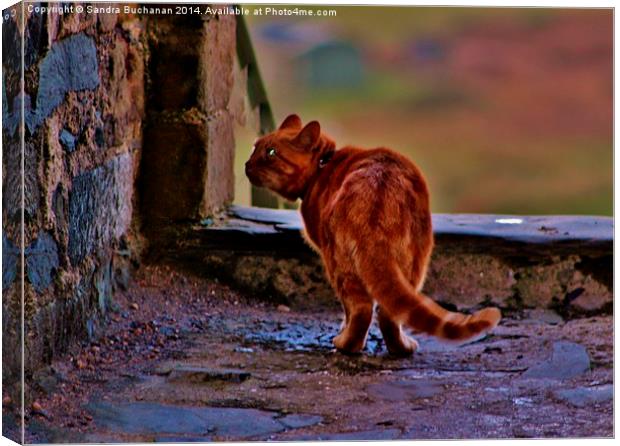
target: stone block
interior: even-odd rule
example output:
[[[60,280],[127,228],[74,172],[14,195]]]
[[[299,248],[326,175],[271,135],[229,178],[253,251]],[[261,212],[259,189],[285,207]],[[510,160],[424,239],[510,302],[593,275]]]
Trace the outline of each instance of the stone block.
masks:
[[[552,379],[569,379],[582,374],[590,369],[590,361],[589,356],[585,348],[581,345],[566,341],[558,341],[553,344],[553,350],[550,356],[543,361],[527,369],[522,375],[523,378],[543,379],[547,378]]]
[[[160,111],[172,109],[188,109],[195,106],[200,80],[198,76],[198,59],[196,55],[180,53],[176,47],[166,47],[158,48],[152,53],[150,65],[150,74],[152,81],[152,89],[158,93],[152,97],[151,103],[154,110]]]
[[[268,434],[284,430],[284,426],[274,419],[274,413],[251,409],[177,406],[152,403],[113,404],[102,402],[93,402],[88,404],[87,408],[93,415],[97,423],[113,431],[134,434],[166,434],[189,435],[203,434],[207,431],[213,432],[217,435],[234,435],[242,438],[251,436]]]
[[[41,293],[51,285],[53,278],[59,267],[58,247],[52,236],[48,233],[42,232],[25,250],[26,273],[29,281],[37,292]]]
[[[433,254],[424,288],[425,293],[437,300],[453,304],[460,308],[471,308],[484,301],[488,301],[498,305],[504,305],[514,293],[513,287],[517,283],[512,272],[501,260],[490,255],[482,255],[464,254],[457,256],[446,253],[440,246]]]
[[[68,92],[86,89],[95,89],[99,84],[99,72],[96,47],[93,38],[81,33],[64,39],[53,45],[48,53],[39,64],[39,81],[35,112],[36,119],[34,119],[29,127],[31,133],[63,102]]]
[[[144,102],[144,67],[143,54],[132,47],[124,40],[117,36],[114,45],[110,48],[108,64],[110,70],[107,91],[107,102],[103,109],[104,115],[113,115],[106,120],[106,136],[110,135],[107,139],[112,147],[128,143],[135,138],[139,138],[140,134],[136,132],[136,127],[141,128]]]
[[[145,132],[145,136],[142,161],[142,176],[140,184],[142,213],[149,219],[162,220],[176,220],[197,218],[200,213],[200,206],[203,198],[207,157],[206,149],[207,143],[207,128],[202,122],[192,123],[182,122],[164,122],[151,125]]]
[[[101,166],[76,176],[73,180],[69,198],[69,255],[72,265],[77,265],[96,248],[107,246],[114,240],[123,235],[128,228],[131,221],[133,185],[133,157],[127,153],[114,158]]]
[[[2,289],[5,290],[9,288],[13,283],[17,275],[17,269],[19,261],[20,253],[19,247],[12,242],[3,231],[2,238]]]
[[[567,402],[572,405],[578,407],[584,407],[590,405],[599,404],[613,401],[614,391],[613,384],[589,387],[580,387],[573,389],[561,389],[554,391],[554,396],[559,400]]]
[[[74,152],[76,145],[76,137],[70,132],[66,129],[63,129],[60,134],[59,140],[64,149],[69,153]]]
[[[151,125],[145,132],[144,154],[142,158],[143,174],[141,181],[142,203],[142,211],[150,218],[161,220],[182,220],[202,218],[213,214],[232,201],[234,193],[234,139],[232,118],[227,112],[222,111],[206,119],[199,113],[194,110],[184,114],[171,114]]]
[[[199,70],[201,80],[199,92],[199,101],[201,109],[209,113],[226,108],[230,99],[234,83],[234,72],[236,53],[236,17],[232,15],[214,16],[205,22]]]
[[[203,21],[195,18],[175,16],[174,21],[168,20],[161,20],[156,23],[149,23],[150,39],[149,77],[150,81],[149,109],[157,111],[189,109],[198,105],[197,98],[200,85],[203,81],[199,73],[199,69],[201,41],[203,37]]]
[[[289,429],[296,429],[315,425],[323,421],[322,417],[317,415],[295,414],[291,414],[277,419],[278,421],[284,425]]]
[[[208,216],[221,209],[232,201],[234,197],[234,150],[235,146],[234,139],[233,120],[229,113],[221,111],[207,121],[207,169],[205,189],[205,199],[202,206],[201,213],[202,217]]]

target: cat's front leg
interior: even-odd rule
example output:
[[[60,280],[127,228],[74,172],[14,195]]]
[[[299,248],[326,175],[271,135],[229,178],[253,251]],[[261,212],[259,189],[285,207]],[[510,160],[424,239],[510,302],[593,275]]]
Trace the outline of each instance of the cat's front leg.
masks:
[[[373,310],[373,300],[367,293],[364,287],[356,277],[352,276],[348,276],[340,280],[336,280],[337,286],[337,292],[342,303],[345,312],[345,316],[340,334],[333,339],[334,346],[341,352],[351,354],[360,352],[364,348],[368,331],[372,320]]]

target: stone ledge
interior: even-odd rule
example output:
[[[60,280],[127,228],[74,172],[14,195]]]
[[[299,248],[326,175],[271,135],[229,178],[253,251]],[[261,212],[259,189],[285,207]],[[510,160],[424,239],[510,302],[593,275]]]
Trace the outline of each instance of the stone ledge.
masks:
[[[547,255],[563,255],[587,252],[589,254],[611,254],[613,247],[613,219],[609,217],[571,216],[520,216],[477,214],[433,214],[433,224],[436,244],[455,252],[484,253],[491,247],[498,253],[515,254],[515,249],[519,249],[518,253],[543,253]],[[298,233],[303,226],[299,213],[295,211],[236,206],[232,206],[229,211],[232,218],[221,227],[212,229],[220,231],[247,232],[253,234],[282,234],[282,240],[288,242],[290,236],[289,232]]]
[[[611,311],[613,297],[613,219],[604,217],[570,216],[537,216],[533,217],[461,214],[434,214],[433,219],[436,244],[424,288],[425,293],[439,301],[462,310],[469,310],[492,304],[507,310],[518,310],[532,308],[551,309],[566,317],[604,313]],[[231,206],[225,219],[215,222],[210,219],[159,228],[153,252],[176,263],[183,263],[200,272],[230,283],[253,296],[287,304],[297,308],[308,308],[338,305],[332,290],[325,279],[319,256],[306,244],[300,232],[303,224],[297,211]]]

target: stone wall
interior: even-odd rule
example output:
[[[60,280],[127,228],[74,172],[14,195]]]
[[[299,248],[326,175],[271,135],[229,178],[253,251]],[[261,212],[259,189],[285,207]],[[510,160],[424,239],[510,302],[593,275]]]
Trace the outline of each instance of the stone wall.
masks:
[[[18,366],[16,346],[19,339],[21,311],[20,240],[22,173],[24,181],[24,276],[25,364],[28,373],[76,340],[95,336],[104,314],[110,306],[113,291],[123,280],[127,266],[127,249],[132,243],[132,210],[135,205],[134,185],[142,144],[142,121],[144,106],[144,50],[141,38],[143,23],[139,17],[113,14],[67,14],[26,12],[24,76],[24,92],[20,93],[20,47],[14,43],[21,40],[20,18],[3,24],[4,53],[3,58],[3,100],[5,104],[3,120],[3,248],[3,311],[5,335],[3,339],[5,378],[15,376]],[[21,170],[20,115],[23,100],[24,111],[24,171]]]
[[[127,285],[132,267],[140,260],[147,245],[142,229],[154,220],[171,222],[210,215],[224,207],[233,197],[233,115],[228,104],[235,79],[235,17],[143,15],[116,13],[26,13],[25,29],[21,29],[22,4],[15,6],[17,15],[3,24],[3,234],[3,381],[16,382],[21,366],[22,275],[20,234],[23,223],[24,271],[25,366],[27,375],[79,340],[96,338],[110,308],[114,291]],[[21,37],[25,38],[24,91],[20,91]],[[22,120],[24,133],[23,170],[21,144]]]

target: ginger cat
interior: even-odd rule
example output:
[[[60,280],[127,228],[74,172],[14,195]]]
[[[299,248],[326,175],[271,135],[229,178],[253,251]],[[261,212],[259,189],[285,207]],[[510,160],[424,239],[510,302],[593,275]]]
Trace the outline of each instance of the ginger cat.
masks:
[[[318,122],[313,121],[303,127],[298,115],[289,115],[276,131],[257,140],[252,154],[246,165],[246,175],[254,185],[268,188],[289,200],[302,199],[301,214],[305,223],[306,238],[321,255],[327,276],[343,305],[345,316],[341,331],[333,340],[335,347],[345,353],[358,353],[364,348],[369,327],[372,321],[374,304],[378,303],[377,320],[388,350],[391,354],[402,356],[412,354],[418,346],[417,342],[402,332],[404,326],[449,340],[460,341],[468,340],[493,329],[502,316],[498,308],[486,308],[472,315],[447,311],[421,292],[433,245],[433,237],[427,185],[419,169],[405,157],[386,148],[366,150],[349,146],[336,150],[335,143],[322,132]]]

